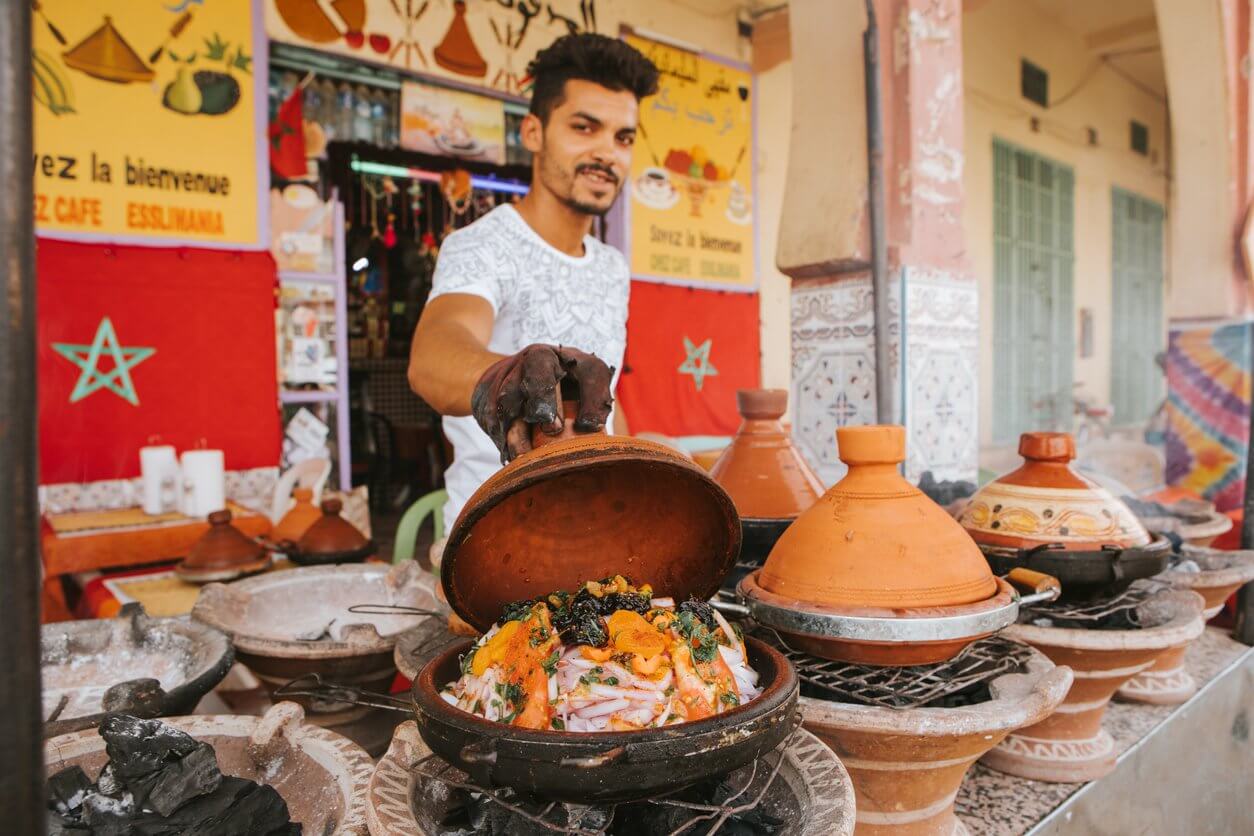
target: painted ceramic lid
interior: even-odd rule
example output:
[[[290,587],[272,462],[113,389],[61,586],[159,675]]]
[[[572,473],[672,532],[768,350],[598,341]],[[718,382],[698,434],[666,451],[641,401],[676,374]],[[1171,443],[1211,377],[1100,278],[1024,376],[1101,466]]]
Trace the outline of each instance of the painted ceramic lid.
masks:
[[[959,516],[959,521],[981,545],[1030,548],[1045,544],[1059,544],[1063,549],[1087,551],[1110,545],[1126,548],[1150,544],[1150,535],[1125,504],[1096,482],[1072,470],[1069,464],[1075,457],[1075,444],[1071,435],[1066,433],[1037,432],[1022,434],[1018,451],[1025,461],[1020,468],[991,482],[975,494]]]
[[[849,472],[786,530],[769,555],[758,581],[762,588],[781,597],[831,607],[900,609],[958,605],[983,601],[997,594],[997,583],[977,545],[947,513],[901,476],[897,467],[906,458],[904,426],[880,425],[837,429],[838,452]]]
[[[700,467],[665,445],[629,437],[573,433],[568,419],[566,432],[556,439],[534,434],[535,447],[492,476],[473,494],[450,531],[441,566],[442,585],[449,603],[459,616],[482,632],[498,620],[505,604],[562,589],[576,589],[586,581],[620,574],[651,585],[658,596],[710,598],[733,565],[742,540],[740,521],[729,495]]]
[[[741,517],[747,519],[793,519],[814,504],[823,493],[822,484],[803,459],[780,422],[787,406],[787,391],[780,389],[741,390],[737,393],[738,409],[744,420],[735,437],[710,470],[710,474],[731,496]]]

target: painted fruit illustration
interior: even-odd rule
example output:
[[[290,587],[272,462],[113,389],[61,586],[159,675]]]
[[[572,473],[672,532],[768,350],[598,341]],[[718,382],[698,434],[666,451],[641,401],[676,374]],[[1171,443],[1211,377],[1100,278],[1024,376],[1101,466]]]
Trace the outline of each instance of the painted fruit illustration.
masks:
[[[195,114],[200,112],[202,104],[202,97],[201,90],[191,76],[187,67],[178,67],[175,80],[166,87],[162,100],[165,107],[176,112],[186,114]]]
[[[231,75],[209,70],[198,70],[193,77],[195,84],[199,89],[202,97],[202,102],[199,112],[206,115],[221,115],[231,110],[239,102],[241,93],[239,83]]]

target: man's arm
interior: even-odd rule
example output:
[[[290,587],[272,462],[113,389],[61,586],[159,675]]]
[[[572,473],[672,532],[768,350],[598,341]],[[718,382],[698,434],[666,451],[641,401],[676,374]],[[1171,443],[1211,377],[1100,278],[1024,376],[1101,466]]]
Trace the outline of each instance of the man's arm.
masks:
[[[494,323],[494,312],[491,304],[480,296],[462,293],[450,293],[430,300],[424,309],[414,334],[408,371],[408,378],[411,388],[440,414],[450,416],[470,416],[472,393],[485,371],[504,357],[487,349]]]

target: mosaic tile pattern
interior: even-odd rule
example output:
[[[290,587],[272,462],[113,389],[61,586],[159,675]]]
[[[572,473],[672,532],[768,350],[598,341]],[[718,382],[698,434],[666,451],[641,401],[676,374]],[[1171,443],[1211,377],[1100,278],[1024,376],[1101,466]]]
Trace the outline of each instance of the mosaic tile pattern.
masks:
[[[907,269],[900,281],[891,283],[890,355],[895,369],[901,367],[900,342],[904,318],[906,387],[902,413],[909,435],[906,475],[913,483],[929,468],[938,480],[976,480],[978,456],[978,290],[973,283],[956,281],[945,275]],[[876,423],[873,302],[870,277],[855,277],[832,282],[794,282],[792,297],[792,392],[793,438],[825,484],[831,485],[846,472],[832,441],[836,427]],[[906,294],[905,317],[901,316],[901,286]]]
[[[101,480],[83,483],[62,483],[41,485],[38,492],[41,513],[61,513],[92,510],[107,510],[139,506],[142,500],[142,478],[136,477],[131,479]],[[245,470],[229,470],[225,472],[225,493],[227,498],[250,507],[267,509],[278,478],[278,467],[262,467]]]

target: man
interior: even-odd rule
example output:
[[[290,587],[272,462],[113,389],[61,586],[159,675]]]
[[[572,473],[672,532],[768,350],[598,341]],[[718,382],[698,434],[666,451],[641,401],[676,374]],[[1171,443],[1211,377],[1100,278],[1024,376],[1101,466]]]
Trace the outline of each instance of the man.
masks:
[[[611,208],[629,174],[640,99],[657,92],[658,72],[652,63],[628,44],[601,35],[581,34],[562,37],[537,55],[527,69],[534,82],[530,111],[521,124],[521,143],[533,154],[531,191],[515,206],[504,205],[448,237],[441,247],[429,299],[414,334],[409,369],[411,388],[445,417],[444,431],[454,448],[454,461],[446,473],[445,521],[451,526],[471,494],[502,464],[530,448],[531,424],[555,435],[564,425],[558,386],[563,382],[580,395],[576,430],[599,431],[611,416],[613,393],[625,346],[629,272],[623,255],[590,236],[593,219]]]

